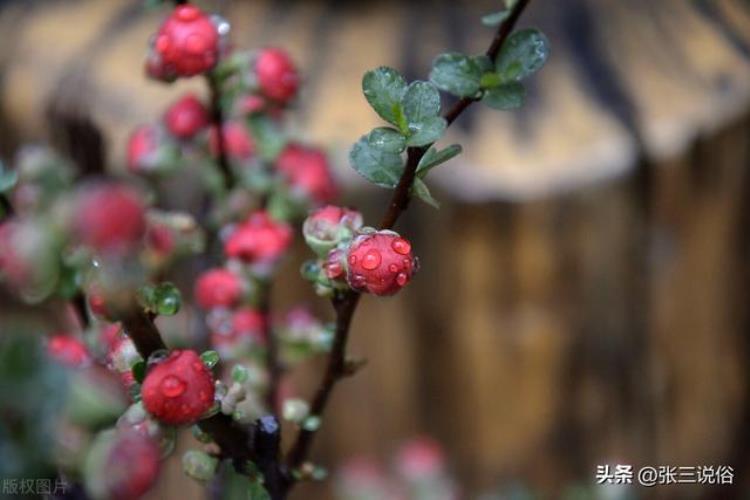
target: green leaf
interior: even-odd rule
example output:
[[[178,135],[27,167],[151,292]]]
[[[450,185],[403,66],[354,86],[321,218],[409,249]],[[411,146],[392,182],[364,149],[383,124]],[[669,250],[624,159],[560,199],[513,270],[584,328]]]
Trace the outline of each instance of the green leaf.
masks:
[[[133,374],[134,380],[138,383],[142,383],[145,377],[147,364],[143,360],[139,360],[131,366],[132,376]]]
[[[367,136],[368,144],[374,148],[389,153],[400,153],[406,148],[406,138],[397,130],[387,127],[380,127],[371,131]]]
[[[492,108],[500,110],[507,110],[516,109],[522,106],[525,101],[525,89],[521,83],[517,82],[510,82],[495,88],[488,89],[482,101]]]
[[[219,354],[216,351],[210,350],[203,352],[200,356],[201,360],[204,364],[204,365],[210,369],[214,367],[219,362],[220,358]]]
[[[492,27],[500,25],[510,14],[514,6],[517,2],[517,0],[505,0],[505,8],[504,10],[489,14],[482,17],[482,23],[486,26]]]
[[[410,123],[409,127],[410,131],[410,135],[407,141],[407,146],[423,146],[437,141],[443,134],[447,127],[447,123],[445,119],[439,116],[436,116],[426,119],[422,122]]]
[[[1,163],[0,165],[0,193],[5,193],[11,190],[16,184],[18,180],[18,173],[14,170],[4,170]]]
[[[440,113],[441,103],[439,91],[432,83],[423,81],[416,81],[411,83],[403,97],[402,102],[405,116],[410,128],[412,124],[424,122],[438,116]]]
[[[474,56],[472,59],[478,66],[482,72],[494,71],[495,66],[492,60],[486,55],[483,54],[478,56]]]
[[[427,152],[422,157],[417,168],[416,173],[419,178],[423,178],[429,170],[439,165],[448,161],[462,152],[462,147],[456,143],[439,151],[434,147],[429,148]]]
[[[254,480],[251,484],[248,490],[248,500],[271,500],[271,497],[263,485],[262,481],[258,480]]]
[[[430,74],[430,81],[436,85],[440,89],[460,97],[469,97],[475,95],[480,89],[480,81],[482,74],[482,69],[479,65],[476,59],[459,53],[446,53],[438,56],[433,63],[433,68]]]
[[[274,160],[284,148],[287,142],[287,138],[277,123],[266,116],[261,114],[253,114],[247,119],[247,123],[261,158],[268,161]]]
[[[527,29],[513,33],[505,42],[496,61],[495,70],[506,81],[519,81],[533,74],[543,66],[549,56],[549,43],[545,35],[536,29]]]
[[[502,11],[496,12],[483,16],[481,19],[482,24],[486,26],[491,27],[497,26],[503,22],[510,14],[510,10],[504,10]]]
[[[247,368],[243,365],[239,364],[235,364],[232,369],[231,373],[231,377],[234,382],[243,383],[247,381],[249,377],[249,373]]]
[[[422,179],[416,178],[412,187],[412,193],[420,199],[429,205],[436,209],[440,208],[439,202],[432,196],[427,186]]]
[[[358,142],[354,144],[349,156],[351,166],[361,175],[371,182],[382,187],[392,188],[396,186],[403,170],[403,159],[399,154],[386,152],[375,148],[370,145],[367,136],[362,136]]]
[[[394,69],[387,67],[380,67],[365,73],[362,83],[363,94],[373,109],[385,120],[395,125],[399,126],[399,116],[404,116],[401,107],[401,101],[406,91],[407,87],[405,79]]]

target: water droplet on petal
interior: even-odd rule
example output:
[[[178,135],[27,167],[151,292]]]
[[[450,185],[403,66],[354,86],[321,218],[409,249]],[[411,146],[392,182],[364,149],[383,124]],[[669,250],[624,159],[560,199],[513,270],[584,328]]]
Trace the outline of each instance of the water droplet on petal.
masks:
[[[163,379],[160,385],[160,389],[163,395],[170,398],[174,398],[181,395],[185,392],[186,388],[186,383],[182,380],[175,376],[169,375]]]
[[[398,285],[402,287],[408,283],[409,279],[408,275],[405,273],[399,273],[396,278],[396,281]]]
[[[364,269],[371,270],[377,269],[380,265],[382,261],[381,253],[374,249],[368,251],[363,258],[362,262],[362,266]]]
[[[398,270],[399,269],[397,264],[394,263],[389,265],[389,271],[392,273],[396,273]]]
[[[402,255],[407,255],[411,250],[411,246],[409,242],[402,238],[396,238],[391,245],[394,251]]]
[[[349,256],[349,264],[352,265],[356,265],[357,261],[357,259],[356,255],[353,255],[353,254]]]

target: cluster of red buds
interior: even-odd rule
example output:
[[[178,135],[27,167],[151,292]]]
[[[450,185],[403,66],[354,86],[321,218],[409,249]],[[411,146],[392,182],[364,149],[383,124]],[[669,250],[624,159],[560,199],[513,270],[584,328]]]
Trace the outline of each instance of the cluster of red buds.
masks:
[[[310,261],[303,266],[303,275],[314,283],[319,294],[328,295],[339,289],[351,288],[356,291],[369,293],[382,296],[395,294],[409,282],[418,268],[418,262],[412,251],[411,244],[394,231],[362,227],[362,217],[360,213],[349,209],[333,206],[326,206],[314,212],[304,221],[303,232],[306,242],[319,257],[318,261]]]

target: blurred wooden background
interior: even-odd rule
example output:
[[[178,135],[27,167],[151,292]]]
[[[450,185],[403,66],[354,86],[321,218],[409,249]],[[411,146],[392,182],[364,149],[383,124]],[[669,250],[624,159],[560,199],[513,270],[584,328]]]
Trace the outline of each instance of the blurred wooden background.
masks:
[[[733,465],[741,482],[750,470],[750,314],[748,310],[750,225],[750,4],[742,0],[536,0],[521,25],[537,25],[550,36],[554,53],[546,68],[532,80],[528,106],[518,113],[497,113],[475,108],[458,122],[450,137],[463,144],[466,154],[434,175],[443,208],[438,212],[416,204],[399,227],[414,240],[424,269],[407,291],[394,300],[365,300],[356,317],[352,351],[370,359],[366,369],[337,389],[314,456],[327,465],[361,452],[385,458],[401,440],[418,433],[432,434],[447,447],[452,465],[467,492],[486,491],[509,480],[522,480],[554,496],[570,481],[593,482],[595,464]],[[378,120],[359,93],[363,71],[387,63],[413,78],[426,76],[433,55],[450,50],[481,51],[492,34],[477,19],[497,7],[494,1],[235,1],[217,2],[232,23],[237,46],[282,45],[301,63],[308,84],[300,104],[299,135],[330,145],[341,179],[372,221],[379,214],[387,193],[364,185],[346,166],[347,147]],[[153,119],[183,88],[201,89],[198,80],[167,87],[141,79],[141,57],[161,14],[142,10],[140,1],[73,0],[6,2],[0,17],[0,147],[7,156],[20,141],[47,139],[50,106],[86,117],[106,131],[112,169],[122,168],[124,139],[134,124]],[[638,493],[649,498],[691,498],[701,491],[674,486]],[[311,298],[294,286],[277,297],[277,305]],[[330,498],[323,487],[301,487],[297,497]],[[705,498],[738,498],[738,491],[706,490]],[[154,498],[175,497],[168,480]],[[288,283],[297,283],[293,264],[289,266]],[[301,376],[303,387],[316,371]]]

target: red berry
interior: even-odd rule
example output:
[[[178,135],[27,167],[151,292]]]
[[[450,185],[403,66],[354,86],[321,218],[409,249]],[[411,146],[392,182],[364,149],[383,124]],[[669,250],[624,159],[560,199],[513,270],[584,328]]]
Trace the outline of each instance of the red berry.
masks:
[[[298,191],[316,203],[325,203],[331,200],[336,196],[337,192],[327,157],[321,150],[296,144],[291,144],[285,148],[276,160],[276,166],[278,170],[287,180],[292,189]]]
[[[202,308],[207,309],[218,307],[231,307],[238,301],[242,293],[242,285],[239,277],[230,271],[222,268],[218,268],[207,271],[200,276],[196,283],[194,292],[196,301]]]
[[[171,105],[167,110],[164,117],[164,121],[168,131],[174,136],[180,139],[189,139],[209,125],[210,120],[209,113],[201,101],[193,94],[189,93]]]
[[[408,478],[417,478],[439,474],[442,472],[445,466],[445,459],[443,451],[439,444],[430,438],[424,437],[420,437],[412,440],[405,444],[399,452],[397,459],[398,470]]]
[[[214,383],[212,375],[208,369],[203,363],[197,353],[191,350],[174,350],[169,357],[152,368],[145,377],[142,387],[142,399],[144,406],[149,413],[162,422],[175,425],[193,423],[210,409],[214,401]]]
[[[230,158],[238,160],[242,160],[250,158],[255,153],[255,146],[252,138],[245,127],[241,123],[230,121],[223,124],[223,145],[225,154]],[[216,127],[212,127],[209,139],[209,145],[212,155],[218,156],[219,152],[219,143],[217,129]]]
[[[361,235],[355,238],[348,250],[347,257],[348,270],[347,281],[353,289],[378,295],[393,295],[408,283],[416,270],[416,260],[412,254],[410,243],[392,231],[381,231],[374,233]]]
[[[104,318],[110,317],[110,313],[106,303],[106,299],[101,293],[94,291],[90,291],[87,295],[87,299],[88,305],[92,313],[99,317]]]
[[[127,146],[127,165],[129,170],[134,173],[143,172],[149,170],[154,161],[158,144],[158,131],[153,125],[143,125],[136,128],[130,135]]]
[[[151,488],[156,481],[160,467],[160,450],[155,440],[140,433],[131,430],[117,431],[117,436],[105,456],[103,464],[104,468],[100,476],[106,486],[106,498],[111,498],[117,500],[130,500],[140,498]]]
[[[274,220],[265,211],[259,211],[251,214],[246,221],[238,225],[225,242],[224,249],[227,256],[240,259],[248,263],[259,263],[272,262],[279,258],[291,244],[293,235],[292,228],[286,223]]]
[[[86,345],[80,340],[74,337],[64,334],[56,334],[49,338],[47,344],[47,351],[50,357],[64,365],[75,368],[80,367],[86,364],[91,360]]]
[[[153,44],[154,53],[159,59],[157,63],[152,63],[149,67],[155,68],[154,73],[163,77],[172,75],[187,77],[203,73],[211,69],[218,61],[220,49],[220,37],[216,27],[209,16],[194,5],[181,5],[176,7],[172,14],[164,21],[155,37]]]
[[[212,332],[211,339],[212,345],[217,351],[226,353],[239,347],[247,347],[265,343],[264,330],[265,320],[262,314],[253,308],[245,307],[239,309],[233,313],[226,327],[219,331]]]
[[[74,219],[74,229],[83,244],[100,251],[117,251],[130,249],[142,239],[146,225],[145,216],[145,207],[140,197],[135,190],[124,185],[112,184],[101,184],[83,192],[78,201]]]
[[[240,99],[237,105],[237,111],[242,114],[248,114],[248,115],[256,113],[263,111],[266,107],[266,102],[264,98],[257,95],[251,94],[245,96]]]
[[[281,49],[273,48],[268,48],[261,51],[256,60],[255,68],[259,85],[263,94],[276,101],[285,102],[289,100],[295,96],[299,83],[299,77],[293,62],[287,53]]]

